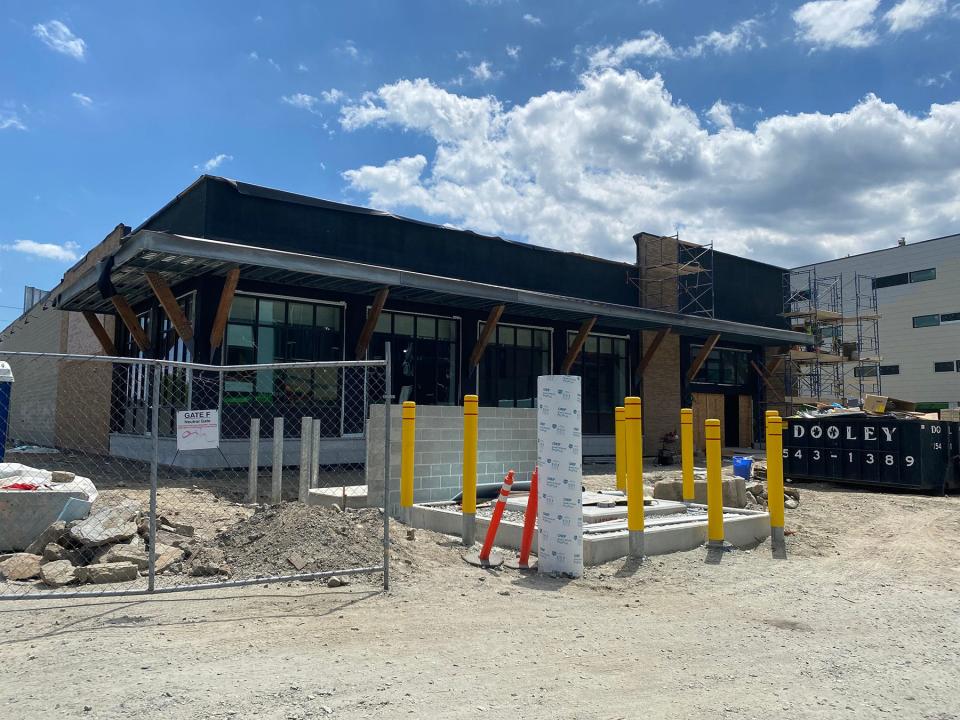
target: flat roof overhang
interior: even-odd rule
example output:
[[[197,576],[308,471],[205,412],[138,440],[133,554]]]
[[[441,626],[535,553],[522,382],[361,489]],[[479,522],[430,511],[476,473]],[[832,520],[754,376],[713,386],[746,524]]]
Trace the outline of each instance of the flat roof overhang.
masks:
[[[655,330],[667,327],[678,334],[703,336],[718,333],[730,340],[765,345],[801,344],[807,341],[805,335],[794,331],[601,302],[487,284],[312,255],[140,229],[126,239],[115,254],[111,282],[132,306],[153,295],[142,273],[159,272],[171,286],[191,278],[211,274],[221,276],[233,267],[239,267],[242,279],[358,294],[371,294],[388,285],[391,300],[440,304],[453,308],[485,310],[503,303],[506,313],[547,320],[577,322],[596,316],[600,326],[630,330]],[[62,310],[114,314],[111,300],[103,298],[97,286],[99,268],[91,268],[73,283],[62,289],[53,302]]]

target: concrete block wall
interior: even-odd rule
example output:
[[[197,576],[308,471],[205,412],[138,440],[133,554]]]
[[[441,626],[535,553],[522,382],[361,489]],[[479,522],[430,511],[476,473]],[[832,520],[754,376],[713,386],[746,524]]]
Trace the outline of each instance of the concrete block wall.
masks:
[[[461,491],[463,415],[461,407],[435,406],[418,406],[414,477],[414,502],[447,501]],[[537,452],[536,425],[536,409],[501,408],[480,407],[479,412],[478,435],[478,483],[498,483],[510,469],[516,470],[518,480],[527,480],[536,464]],[[378,506],[383,503],[384,441],[384,405],[373,405],[367,425],[366,473],[369,505]],[[390,479],[390,505],[399,506],[401,434],[400,405],[391,405]]]

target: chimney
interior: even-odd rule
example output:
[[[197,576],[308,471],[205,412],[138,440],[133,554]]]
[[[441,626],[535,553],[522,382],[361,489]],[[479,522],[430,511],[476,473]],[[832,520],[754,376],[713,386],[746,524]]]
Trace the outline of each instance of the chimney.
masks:
[[[906,245],[906,240],[905,236],[901,236],[898,242],[898,246],[902,247]]]

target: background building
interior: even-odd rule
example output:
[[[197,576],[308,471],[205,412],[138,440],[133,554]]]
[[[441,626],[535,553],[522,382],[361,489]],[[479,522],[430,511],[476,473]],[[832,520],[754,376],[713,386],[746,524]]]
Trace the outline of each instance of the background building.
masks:
[[[795,271],[815,270],[819,278],[843,276],[843,314],[855,316],[857,291],[852,286],[857,274],[871,276],[876,293],[880,357],[873,369],[867,365],[854,369],[862,374],[877,374],[882,394],[919,403],[921,409],[932,410],[960,405],[960,234],[910,244],[902,243],[894,247],[801,267]]]

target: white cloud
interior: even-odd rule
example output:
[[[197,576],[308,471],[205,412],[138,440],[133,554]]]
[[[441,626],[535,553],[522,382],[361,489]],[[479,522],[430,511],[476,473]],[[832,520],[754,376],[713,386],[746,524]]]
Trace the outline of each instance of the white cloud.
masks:
[[[248,59],[252,61],[256,61],[259,60],[259,56],[257,52],[255,51],[251,51],[248,55]]]
[[[621,67],[638,58],[676,59],[683,58],[697,58],[709,53],[729,54],[739,50],[751,50],[758,47],[766,47],[766,43],[759,33],[759,21],[755,19],[748,19],[736,23],[729,32],[714,31],[695,38],[693,44],[685,47],[675,47],[662,35],[651,30],[645,30],[636,37],[613,47],[599,47],[593,49],[588,59],[590,68]]]
[[[33,27],[33,33],[50,48],[56,51],[82,61],[85,57],[86,45],[84,40],[74,35],[70,29],[63,23],[57,20],[52,20],[47,23],[39,23]]]
[[[308,72],[309,70],[308,66],[303,63],[299,63],[296,69],[300,72]]]
[[[552,69],[559,69],[566,65],[566,61],[562,59],[557,57],[553,57],[548,63],[548,67]]]
[[[636,38],[627,41],[615,47],[603,47],[595,49],[587,59],[591,68],[618,67],[637,57],[650,58],[672,58],[676,55],[670,43],[661,35],[651,30],[646,30]]]
[[[717,100],[706,113],[706,117],[720,130],[727,130],[734,129],[735,125],[732,116],[732,110],[730,105],[726,104],[721,100]]]
[[[8,245],[0,246],[4,250],[17,252],[40,258],[64,262],[74,262],[79,258],[78,251],[80,247],[77,243],[68,241],[62,245],[50,243],[40,243],[30,240],[19,239]]]
[[[515,46],[507,45],[505,49],[506,54],[511,58],[515,60],[519,58],[522,48],[520,45]]]
[[[263,19],[262,15],[258,15],[254,17],[254,22],[259,23],[263,21]]]
[[[363,61],[360,51],[352,40],[347,40],[335,49],[336,52],[349,58],[356,61]]]
[[[542,25],[542,21],[540,17],[535,16],[529,13],[525,13],[522,17],[524,21],[531,25],[537,26]]]
[[[685,240],[716,240],[718,249],[788,266],[888,244],[901,235],[931,237],[956,231],[960,210],[960,102],[931,106],[926,114],[917,117],[870,94],[845,112],[780,115],[761,120],[752,130],[735,128],[719,105],[710,119],[724,130],[710,133],[691,109],[673,99],[659,76],[645,77],[631,70],[581,74],[576,89],[550,92],[507,107],[493,97],[473,98],[449,92],[424,79],[392,83],[341,110],[341,124],[347,131],[369,126],[391,126],[424,134],[436,144],[434,151],[347,170],[343,178],[372,205],[411,211],[482,232],[524,237],[535,243],[625,260],[633,256],[631,236],[641,230],[668,233],[682,226]]]
[[[88,96],[78,92],[74,92],[70,94],[81,106],[85,107],[89,107],[93,105],[93,100]]]
[[[17,130],[26,130],[27,128],[16,113],[8,113],[0,110],[0,130],[14,129]]]
[[[952,71],[949,70],[939,74],[921,77],[916,82],[923,87],[937,87],[942,88],[952,81]]]
[[[468,68],[474,79],[480,82],[485,82],[495,78],[499,75],[492,69],[492,65],[488,61],[484,60],[477,65]]]
[[[195,171],[201,171],[205,173],[211,172],[221,166],[225,162],[233,160],[233,156],[221,153],[209,159],[202,164],[193,166]]]
[[[870,46],[877,41],[877,34],[871,27],[875,21],[874,14],[880,0],[816,0],[802,5],[791,15],[798,27],[796,33],[797,39],[818,47],[827,48],[836,46],[853,48]]]
[[[891,32],[898,33],[919,28],[925,24],[934,17],[946,11],[946,0],[902,0],[884,14],[884,19],[888,22]]]
[[[336,88],[331,88],[330,90],[322,91],[321,93],[321,97],[324,103],[331,104],[335,104],[347,98],[344,92]]]
[[[306,110],[312,113],[321,114],[317,107],[320,101],[317,97],[304,93],[296,93],[291,95],[282,96],[281,101],[296,108]]]

